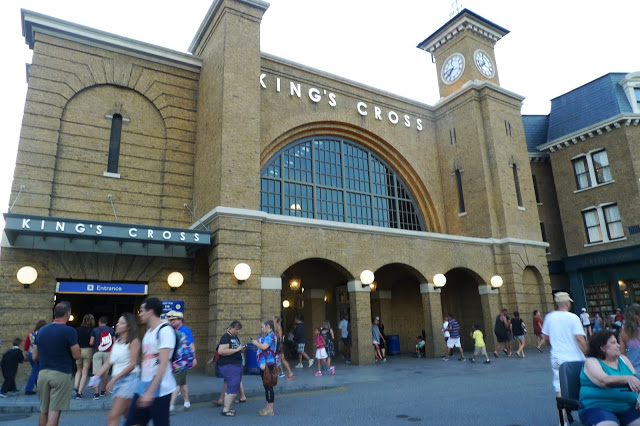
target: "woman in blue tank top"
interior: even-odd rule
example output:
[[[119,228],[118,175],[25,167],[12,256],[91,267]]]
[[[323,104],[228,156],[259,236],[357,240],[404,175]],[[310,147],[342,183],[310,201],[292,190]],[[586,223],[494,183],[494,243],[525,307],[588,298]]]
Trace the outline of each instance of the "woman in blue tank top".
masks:
[[[640,380],[635,377],[635,370],[628,358],[620,353],[620,347],[612,331],[605,330],[592,333],[588,343],[588,356],[580,376],[580,391],[579,398],[585,407],[578,412],[582,423],[591,425],[612,424],[607,422],[623,425],[640,425],[640,411],[636,410],[637,397],[640,390]]]

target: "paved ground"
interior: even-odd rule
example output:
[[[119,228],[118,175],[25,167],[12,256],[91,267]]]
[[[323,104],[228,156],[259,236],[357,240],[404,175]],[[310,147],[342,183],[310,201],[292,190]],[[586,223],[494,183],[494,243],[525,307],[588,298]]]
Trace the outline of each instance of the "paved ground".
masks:
[[[361,367],[346,365],[341,359],[336,362],[336,374],[314,377],[315,367],[295,370],[296,380],[280,380],[276,390],[276,416],[268,422],[288,420],[308,424],[348,421],[354,424],[377,422],[423,422],[430,424],[463,425],[550,425],[558,423],[553,394],[548,353],[538,354],[533,349],[526,359],[502,357],[498,359],[491,357],[492,364],[460,362],[453,358],[447,362],[437,359],[418,359],[404,356],[392,357],[385,364]],[[211,407],[210,401],[218,397],[223,379],[191,372],[188,379],[193,408],[190,412],[172,416],[172,424],[208,424],[219,409]],[[0,423],[9,421],[13,425],[34,424],[38,410],[38,396],[20,396],[0,399]],[[103,411],[110,409],[111,397],[105,397],[96,402],[87,397],[83,400],[72,400],[70,411],[63,414],[61,424],[76,424],[103,423],[106,417]],[[259,376],[248,375],[242,379],[250,402],[238,405],[238,414],[255,422],[258,418],[256,411],[264,406],[264,392]]]

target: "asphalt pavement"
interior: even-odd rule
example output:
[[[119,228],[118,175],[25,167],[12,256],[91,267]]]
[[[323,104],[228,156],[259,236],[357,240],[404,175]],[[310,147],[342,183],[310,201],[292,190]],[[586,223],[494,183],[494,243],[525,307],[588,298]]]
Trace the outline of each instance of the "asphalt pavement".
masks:
[[[557,424],[557,420],[548,351],[548,346],[543,354],[538,354],[535,348],[529,349],[527,359],[508,358],[503,354],[497,359],[491,355],[491,364],[483,364],[482,358],[476,363],[459,361],[453,357],[448,361],[400,356],[388,357],[388,362],[369,366],[347,365],[340,357],[335,362],[335,376],[324,371],[321,377],[314,376],[317,366],[294,369],[295,380],[280,378],[276,390],[276,397],[297,396],[340,390],[358,390],[365,399],[370,392],[372,398],[380,398],[380,404],[395,401],[387,414],[394,414],[393,421],[426,421],[432,413],[449,413],[449,424],[467,424],[496,425]],[[223,380],[196,370],[189,373],[188,378],[190,398],[194,408],[207,406],[220,395]],[[21,395],[0,399],[0,422],[28,418],[33,419],[39,407],[38,396]],[[81,400],[72,399],[70,409],[62,416],[80,416],[84,413],[107,411],[111,405],[111,396],[105,396],[96,401],[92,399],[91,391],[85,391],[85,398]],[[243,384],[248,398],[257,403],[264,400],[264,389],[259,375],[244,375]],[[473,355],[467,352],[467,360]],[[349,392],[343,392],[342,400]]]

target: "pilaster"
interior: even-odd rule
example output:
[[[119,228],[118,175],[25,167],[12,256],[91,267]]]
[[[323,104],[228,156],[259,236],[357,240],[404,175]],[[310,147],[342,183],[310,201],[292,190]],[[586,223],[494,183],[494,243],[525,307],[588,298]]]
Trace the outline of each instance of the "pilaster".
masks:
[[[370,365],[375,363],[372,342],[371,317],[371,306],[370,287],[365,285],[363,289],[362,283],[358,280],[348,282],[348,288],[350,304],[352,339],[352,362],[357,365]]]
[[[424,319],[425,341],[425,357],[435,358],[445,349],[445,345],[441,331],[441,327],[443,319],[441,297],[441,290],[430,283],[420,284],[420,291],[422,298],[422,302]]]

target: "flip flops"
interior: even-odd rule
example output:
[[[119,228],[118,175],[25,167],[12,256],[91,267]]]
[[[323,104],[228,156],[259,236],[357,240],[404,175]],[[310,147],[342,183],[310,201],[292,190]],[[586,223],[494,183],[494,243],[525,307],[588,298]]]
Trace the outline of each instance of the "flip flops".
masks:
[[[236,404],[241,403],[246,403],[247,401],[246,397],[243,401],[243,399],[237,399],[233,402]]]
[[[231,410],[226,411],[222,411],[221,414],[223,416],[227,416],[232,417],[236,415],[235,411],[230,409]]]
[[[493,354],[495,358],[499,358],[499,356],[497,352],[495,351],[494,350]]]

